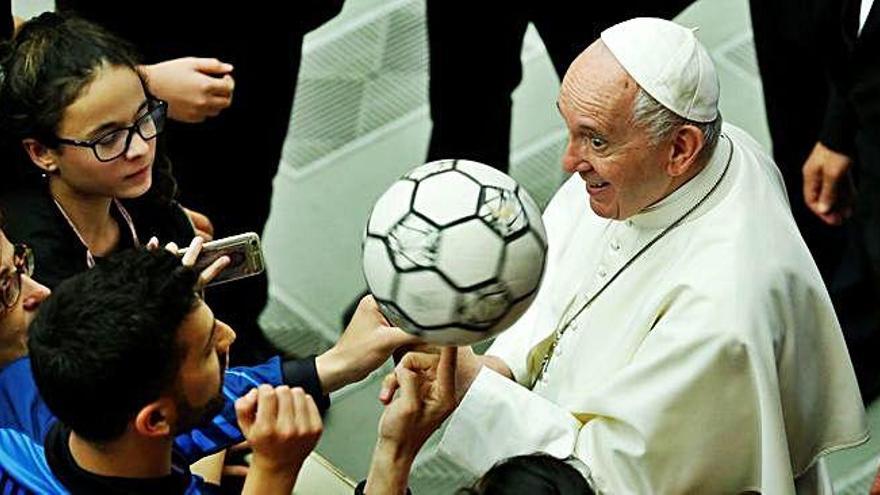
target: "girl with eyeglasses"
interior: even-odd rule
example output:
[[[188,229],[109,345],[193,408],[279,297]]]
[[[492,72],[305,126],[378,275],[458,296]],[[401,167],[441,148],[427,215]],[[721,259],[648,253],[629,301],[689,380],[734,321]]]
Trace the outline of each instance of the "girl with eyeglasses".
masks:
[[[100,262],[100,258],[122,249],[139,246],[152,236],[186,245],[195,233],[187,214],[174,199],[175,187],[168,162],[157,150],[157,139],[165,125],[167,105],[149,94],[148,83],[137,68],[138,61],[130,46],[101,28],[79,18],[46,13],[22,25],[15,38],[0,49],[0,134],[6,138],[4,158],[0,162],[0,204],[7,210],[9,221],[5,230],[12,242],[25,242],[33,248],[38,272],[35,276],[49,287]]]

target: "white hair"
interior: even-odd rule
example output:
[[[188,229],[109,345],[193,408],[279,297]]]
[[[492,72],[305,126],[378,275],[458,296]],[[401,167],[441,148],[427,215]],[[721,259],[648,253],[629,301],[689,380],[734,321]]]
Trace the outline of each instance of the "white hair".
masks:
[[[701,130],[704,140],[704,145],[698,154],[699,161],[708,160],[715,148],[721,131],[722,119],[720,112],[714,121],[706,123],[697,122],[686,119],[676,114],[661,104],[639,86],[633,105],[631,122],[646,129],[650,135],[651,141],[655,144],[671,136],[674,131],[684,125],[692,125]]]

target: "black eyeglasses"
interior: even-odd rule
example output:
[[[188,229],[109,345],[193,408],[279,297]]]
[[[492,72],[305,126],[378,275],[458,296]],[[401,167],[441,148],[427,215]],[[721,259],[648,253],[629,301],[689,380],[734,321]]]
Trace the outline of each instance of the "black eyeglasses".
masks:
[[[17,302],[21,294],[22,278],[23,275],[32,276],[34,268],[34,256],[32,250],[26,244],[18,244],[14,246],[13,262],[14,270],[7,273],[0,279],[0,299],[3,305],[6,310],[11,309]]]
[[[129,148],[135,131],[146,141],[153,139],[164,130],[167,113],[167,104],[164,100],[153,99],[148,102],[148,112],[139,118],[130,126],[117,129],[109,132],[91,141],[80,141],[57,137],[58,143],[75,146],[91,148],[96,158],[102,162],[109,162],[125,154]]]

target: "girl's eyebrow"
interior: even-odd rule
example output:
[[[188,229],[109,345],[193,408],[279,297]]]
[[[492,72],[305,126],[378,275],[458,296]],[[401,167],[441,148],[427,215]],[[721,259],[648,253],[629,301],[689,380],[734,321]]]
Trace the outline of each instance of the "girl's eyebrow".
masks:
[[[97,137],[107,131],[124,127],[128,127],[129,123],[119,122],[107,122],[99,126],[87,134],[91,138]],[[140,104],[131,120],[132,123],[136,120],[148,103],[148,99],[144,99],[144,101]]]

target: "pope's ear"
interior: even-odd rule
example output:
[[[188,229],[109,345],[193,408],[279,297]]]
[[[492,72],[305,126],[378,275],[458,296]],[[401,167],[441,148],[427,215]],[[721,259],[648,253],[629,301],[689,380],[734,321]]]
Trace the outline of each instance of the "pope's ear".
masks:
[[[669,160],[667,166],[667,173],[672,177],[677,177],[683,175],[692,169],[698,160],[699,155],[705,144],[703,133],[697,126],[690,124],[686,124],[681,126],[677,129],[672,137]]]
[[[33,138],[27,138],[22,141],[22,146],[33,164],[46,173],[54,173],[58,171],[58,155],[56,151]]]

